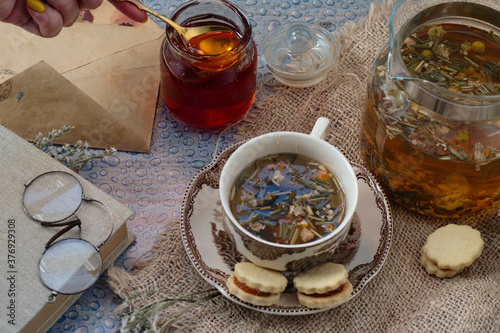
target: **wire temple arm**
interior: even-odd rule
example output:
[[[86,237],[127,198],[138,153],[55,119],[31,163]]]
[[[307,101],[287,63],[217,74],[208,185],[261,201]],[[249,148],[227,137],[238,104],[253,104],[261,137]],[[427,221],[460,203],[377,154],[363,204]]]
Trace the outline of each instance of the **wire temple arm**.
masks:
[[[114,229],[114,217],[112,212],[108,206],[102,202],[98,200],[91,198],[83,197],[83,200],[97,203],[104,207],[106,209],[110,216],[111,227],[109,232],[107,236],[100,244],[95,247],[98,249],[99,249],[109,240],[113,233]]]

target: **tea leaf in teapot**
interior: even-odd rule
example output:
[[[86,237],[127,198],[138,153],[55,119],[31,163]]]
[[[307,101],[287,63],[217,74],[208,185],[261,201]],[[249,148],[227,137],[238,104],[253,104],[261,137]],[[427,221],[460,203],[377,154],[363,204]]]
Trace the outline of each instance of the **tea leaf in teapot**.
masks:
[[[500,95],[500,60],[498,46],[500,42],[500,38],[491,31],[485,31],[468,26],[457,24],[444,24],[437,26],[424,26],[419,28],[407,38],[401,50],[402,56],[408,70],[415,76],[458,93],[480,95]]]

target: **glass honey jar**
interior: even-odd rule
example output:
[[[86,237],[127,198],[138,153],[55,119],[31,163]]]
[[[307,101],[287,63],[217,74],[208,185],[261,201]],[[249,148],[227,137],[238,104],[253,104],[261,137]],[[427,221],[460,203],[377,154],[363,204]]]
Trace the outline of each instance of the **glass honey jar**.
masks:
[[[205,25],[225,26],[228,30],[201,35],[190,40],[189,45],[185,45],[177,32],[170,26],[166,26],[166,35],[160,55],[161,71],[161,96],[166,106],[177,118],[190,125],[205,128],[216,128],[225,126],[238,120],[246,114],[254,100],[256,88],[257,52],[252,36],[251,24],[242,11],[234,5],[224,0],[204,0],[188,2],[177,8],[170,19],[184,27],[191,27]]]

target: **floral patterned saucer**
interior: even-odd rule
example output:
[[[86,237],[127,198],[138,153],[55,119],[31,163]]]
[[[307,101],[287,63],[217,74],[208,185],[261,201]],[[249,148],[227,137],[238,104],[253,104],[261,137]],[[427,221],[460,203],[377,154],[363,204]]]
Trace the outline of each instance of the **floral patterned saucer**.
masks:
[[[253,305],[242,301],[230,294],[226,286],[226,280],[232,272],[235,264],[247,260],[235,250],[232,243],[224,230],[218,188],[220,174],[225,163],[233,151],[243,143],[239,142],[225,149],[206,167],[199,171],[188,186],[181,208],[181,237],[188,256],[196,269],[205,280],[216,288],[226,297],[232,301],[248,308],[267,313],[282,315],[301,315],[319,312],[328,309],[311,309],[299,304],[292,285],[283,292],[279,304],[266,307]],[[351,163],[358,179],[359,193],[358,204],[347,240],[330,260],[344,265],[349,273],[349,280],[353,286],[353,292],[348,301],[357,295],[381,269],[389,252],[392,236],[392,219],[388,200],[374,177],[361,165]],[[294,272],[284,273],[290,280],[293,276]]]

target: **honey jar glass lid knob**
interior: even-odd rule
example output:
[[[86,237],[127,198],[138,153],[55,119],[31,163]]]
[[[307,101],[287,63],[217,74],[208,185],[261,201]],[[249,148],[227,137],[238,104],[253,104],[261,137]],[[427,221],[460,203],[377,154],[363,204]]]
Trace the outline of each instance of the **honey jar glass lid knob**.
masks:
[[[308,27],[302,24],[296,24],[291,27],[287,32],[285,41],[285,45],[290,52],[295,53],[306,53],[310,51],[314,47],[318,44],[314,35]]]

